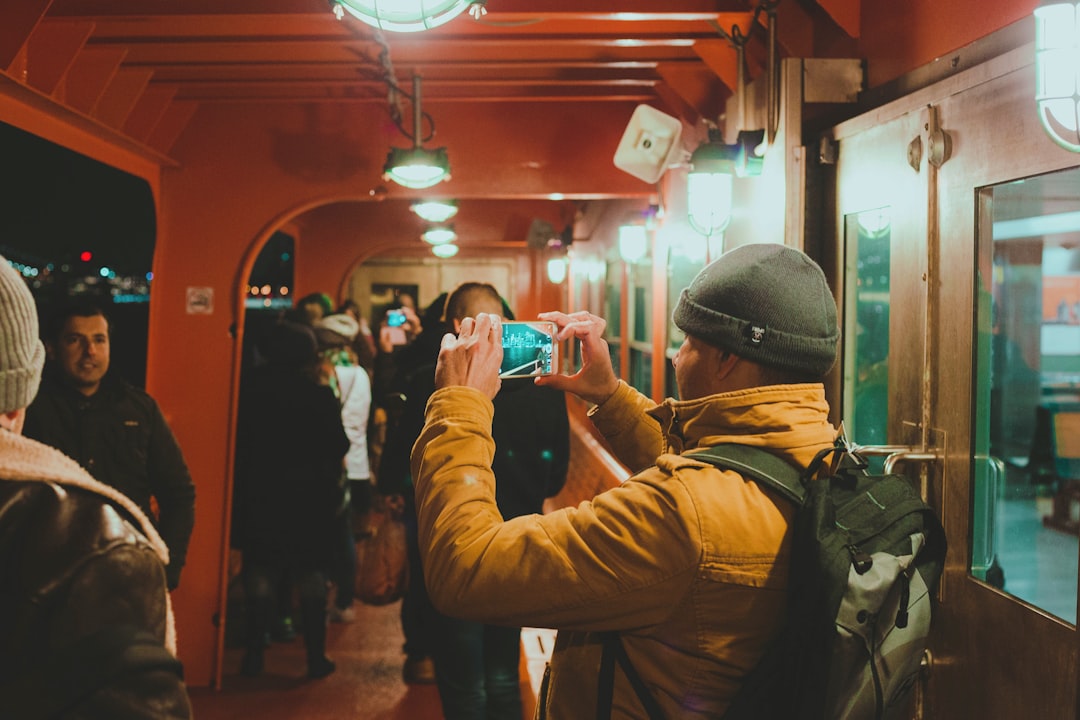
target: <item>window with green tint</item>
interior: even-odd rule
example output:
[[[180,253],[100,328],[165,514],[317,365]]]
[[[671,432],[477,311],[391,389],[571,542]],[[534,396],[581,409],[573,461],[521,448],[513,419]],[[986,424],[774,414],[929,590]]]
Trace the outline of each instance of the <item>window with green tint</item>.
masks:
[[[672,359],[685,338],[685,334],[672,321],[674,311],[683,290],[688,287],[693,279],[706,264],[705,239],[695,235],[683,239],[682,243],[671,243],[667,266],[667,303],[666,307],[667,329],[667,347],[665,355],[666,370],[665,377],[665,396],[675,398],[679,397]],[[722,238],[716,248],[718,257],[722,243]]]
[[[673,355],[669,355],[666,359],[666,369],[665,373],[666,391],[666,396],[679,400],[679,395],[674,368],[672,361]]]
[[[887,445],[890,294],[890,258],[891,222],[888,208],[870,210],[847,216],[845,223],[844,362],[844,421],[848,439],[859,445]]]
[[[652,262],[644,261],[632,265],[630,271],[630,290],[633,301],[631,320],[632,319],[631,335],[634,342],[651,342],[652,308]]]
[[[620,349],[621,343],[620,333],[622,313],[621,307],[623,262],[615,256],[609,256],[606,267],[605,284],[605,315],[606,325],[605,338],[608,344],[614,370],[616,375],[621,377]]]
[[[606,267],[605,286],[605,320],[607,321],[606,332],[609,341],[620,338],[622,280],[623,264],[621,260],[609,260]]]
[[[1076,623],[1078,536],[1080,529],[1080,249],[1074,239],[1080,231],[1080,168],[983,188],[979,191],[975,315],[971,572],[973,576],[1068,622]]]
[[[644,395],[651,396],[652,392],[651,367],[651,353],[632,347],[630,351],[630,384]]]
[[[668,260],[667,275],[667,302],[668,334],[667,344],[670,349],[677,349],[683,342],[685,335],[671,320],[675,307],[682,292],[704,266],[704,256],[699,257],[686,252],[679,247],[672,247]]]

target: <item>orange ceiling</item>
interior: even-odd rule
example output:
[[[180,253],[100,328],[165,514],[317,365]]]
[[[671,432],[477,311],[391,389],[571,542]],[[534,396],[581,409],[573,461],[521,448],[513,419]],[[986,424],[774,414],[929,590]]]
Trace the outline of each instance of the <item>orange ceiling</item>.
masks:
[[[735,50],[719,31],[730,32],[735,25],[752,37],[746,49],[750,74],[759,72],[765,56],[764,14],[752,30],[753,3],[742,0],[623,0],[617,4],[598,0],[490,0],[487,15],[478,22],[464,15],[433,31],[414,33],[380,33],[349,16],[337,21],[327,0],[54,0],[25,0],[4,11],[0,39],[0,64],[15,79],[166,155],[196,105],[225,102],[353,102],[387,106],[386,70],[390,67],[401,88],[411,92],[411,76],[422,75],[422,106],[433,114],[497,112],[499,103],[578,103],[602,101],[649,103],[694,125],[703,118],[715,120],[735,84]],[[830,23],[810,23],[798,3],[784,3],[778,24],[781,53],[803,51],[814,32],[838,33]],[[388,64],[379,54],[388,48]]]

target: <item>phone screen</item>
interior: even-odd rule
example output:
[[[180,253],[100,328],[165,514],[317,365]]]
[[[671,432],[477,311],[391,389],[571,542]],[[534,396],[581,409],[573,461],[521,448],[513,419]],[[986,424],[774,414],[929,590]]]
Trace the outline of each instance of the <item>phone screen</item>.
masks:
[[[547,376],[554,374],[558,366],[558,343],[554,340],[557,330],[554,323],[545,321],[508,321],[502,323],[502,331],[503,361],[500,367],[500,378]]]

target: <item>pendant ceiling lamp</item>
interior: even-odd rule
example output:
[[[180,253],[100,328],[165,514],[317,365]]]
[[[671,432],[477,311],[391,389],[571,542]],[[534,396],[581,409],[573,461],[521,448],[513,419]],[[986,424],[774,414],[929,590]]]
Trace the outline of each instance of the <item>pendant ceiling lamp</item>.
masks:
[[[410,207],[413,212],[426,221],[434,223],[441,223],[446,221],[457,215],[458,207],[456,201],[452,200],[425,200],[413,203]]]
[[[412,100],[414,120],[413,147],[408,149],[400,148],[391,148],[383,170],[383,178],[408,188],[421,189],[430,187],[450,178],[450,168],[446,148],[426,149],[422,147],[422,114],[420,100],[420,75],[414,75]]]
[[[477,20],[486,13],[486,0],[334,0],[333,5],[333,12],[340,20],[346,12],[364,22],[381,30],[396,32],[420,32],[443,25],[467,10]]]
[[[424,241],[434,246],[452,243],[457,239],[457,234],[452,226],[437,225],[429,228],[424,231],[421,236]]]

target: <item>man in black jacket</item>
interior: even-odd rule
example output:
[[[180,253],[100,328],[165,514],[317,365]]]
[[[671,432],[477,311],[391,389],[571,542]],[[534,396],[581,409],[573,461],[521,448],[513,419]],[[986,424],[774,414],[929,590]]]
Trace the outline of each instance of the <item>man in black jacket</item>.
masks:
[[[164,570],[169,551],[146,516],[131,500],[98,481],[59,451],[20,435],[26,410],[38,389],[45,352],[38,336],[37,316],[29,289],[4,257],[0,256],[0,718],[62,718],[78,720],[187,720],[191,714],[180,663],[175,657],[176,637]]]
[[[91,304],[72,304],[57,315],[45,341],[50,367],[42,382],[40,392],[27,411],[24,433],[30,437],[60,450],[83,466],[94,478],[132,499],[154,521],[171,554],[166,576],[170,590],[178,586],[194,522],[195,488],[178,444],[154,399],[110,373],[110,324],[102,310]],[[153,512],[151,497],[157,503],[157,513]]]
[[[494,403],[493,433],[496,449],[492,464],[498,478],[496,497],[499,510],[505,519],[542,512],[544,500],[560,492],[565,482],[569,458],[569,423],[564,392],[535,385],[531,378],[505,379]],[[456,619],[438,613],[427,598],[426,589],[414,587],[423,575],[411,573],[409,593],[420,592],[430,630],[436,679],[446,720],[480,717],[521,717],[520,688],[519,684],[520,628],[503,627]],[[395,438],[388,438],[379,476],[379,492],[397,491],[412,494],[411,480],[408,476],[408,453],[423,427],[425,406],[434,389],[435,360],[439,350],[434,347],[429,362],[410,372],[405,408]],[[487,283],[467,282],[457,287],[446,300],[444,331],[456,332],[464,318],[487,312],[508,317],[509,311],[497,290]]]

